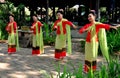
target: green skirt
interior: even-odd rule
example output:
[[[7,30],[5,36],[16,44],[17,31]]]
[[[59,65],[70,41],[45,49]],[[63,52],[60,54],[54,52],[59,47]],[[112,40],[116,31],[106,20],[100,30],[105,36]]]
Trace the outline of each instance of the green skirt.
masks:
[[[55,49],[60,49],[60,50],[66,47],[66,35],[62,35],[61,37],[61,35],[57,35],[55,43]]]
[[[92,62],[92,61],[96,61],[97,60],[98,50],[98,42],[95,41],[95,44],[94,44],[87,42],[86,41],[85,48],[85,60]]]
[[[8,37],[8,45],[16,45],[16,34],[14,33],[10,33]]]

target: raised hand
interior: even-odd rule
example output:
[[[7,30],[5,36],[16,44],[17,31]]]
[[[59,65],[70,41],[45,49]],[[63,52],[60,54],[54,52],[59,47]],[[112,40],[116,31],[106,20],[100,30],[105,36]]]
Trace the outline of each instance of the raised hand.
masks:
[[[73,26],[74,29],[77,29],[79,27],[77,26]]]
[[[110,26],[110,28],[112,28],[116,30],[117,30],[117,26]]]
[[[119,28],[120,26],[120,24],[119,24],[115,27]]]
[[[75,29],[79,28],[75,25],[73,24],[72,24],[72,27]]]

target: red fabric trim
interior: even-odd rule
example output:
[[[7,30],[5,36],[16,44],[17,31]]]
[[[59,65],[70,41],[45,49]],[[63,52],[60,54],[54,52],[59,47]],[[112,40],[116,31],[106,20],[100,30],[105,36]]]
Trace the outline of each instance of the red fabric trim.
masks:
[[[96,34],[97,36],[96,41],[98,41],[98,33],[100,28],[104,28],[108,30],[110,29],[110,25],[106,24],[97,24],[96,27]],[[91,24],[86,24],[86,25],[82,27],[79,31],[79,33],[83,33],[87,28],[91,26]],[[86,38],[86,42],[90,42],[91,38],[91,32],[88,32]]]
[[[66,21],[63,21],[62,24],[63,30],[63,34],[66,34]]]
[[[57,31],[56,32],[57,34],[61,34],[60,27],[61,26],[57,26]]]
[[[84,32],[87,28],[91,26],[91,24],[87,24],[83,26],[79,31],[80,34]]]
[[[13,23],[14,34],[15,32],[16,34],[17,24],[16,22],[9,22],[11,23],[8,23],[7,27],[6,25],[6,31],[10,33],[12,32],[11,26],[12,26],[12,23]],[[10,25],[10,24],[11,24],[11,25]]]
[[[62,30],[63,34],[66,34],[66,24],[70,25],[71,27],[73,23],[69,21],[62,21],[62,22],[63,32]],[[56,33],[59,35],[60,34],[61,34],[60,28],[61,27],[56,25],[60,22],[61,22],[61,20],[56,20],[58,21],[55,21],[53,28],[53,29],[57,29]]]
[[[96,64],[95,66],[92,66],[92,70],[95,71],[97,68]]]
[[[60,59],[61,57],[61,53],[57,52],[55,52],[55,56],[53,56],[57,59]]]
[[[86,65],[84,65],[84,72],[88,72],[89,70],[88,66]]]
[[[8,53],[15,53],[16,52],[16,48],[8,48]]]
[[[57,59],[64,58],[66,56],[66,52],[64,51],[62,52],[55,52],[55,56],[53,56]]]
[[[36,34],[36,26],[34,26],[35,24],[38,23],[38,33],[40,33],[40,27],[42,26],[42,23],[40,21],[35,22],[32,24],[31,30],[33,31],[33,34]],[[34,26],[34,27],[33,26]]]
[[[40,54],[40,50],[36,50],[36,54]]]
[[[69,24],[67,25],[72,26],[73,23],[70,21],[65,21],[65,24]]]
[[[62,53],[62,57],[65,57],[66,55],[66,51],[63,51]]]
[[[53,26],[53,29],[57,29],[57,23],[61,21],[60,20],[56,20]]]
[[[36,55],[40,54],[40,50],[32,50],[32,55]]]
[[[98,32],[100,28],[106,28],[104,29],[109,30],[110,29],[110,25],[108,24],[98,24],[96,25],[96,29],[97,31],[95,32]]]
[[[86,37],[86,41],[89,42],[91,42],[90,37],[91,39],[91,34],[92,33],[88,32]]]
[[[35,50],[32,50],[32,55],[35,54]]]
[[[87,72],[85,73],[89,72],[90,67],[85,64],[84,67],[84,72]],[[96,64],[95,66],[92,66],[92,70],[95,71],[97,68]]]
[[[83,34],[81,33],[85,32],[86,29],[91,26],[91,24],[87,24],[83,26],[79,31],[80,34]],[[92,33],[88,32],[86,38],[86,42],[90,42],[91,34]]]

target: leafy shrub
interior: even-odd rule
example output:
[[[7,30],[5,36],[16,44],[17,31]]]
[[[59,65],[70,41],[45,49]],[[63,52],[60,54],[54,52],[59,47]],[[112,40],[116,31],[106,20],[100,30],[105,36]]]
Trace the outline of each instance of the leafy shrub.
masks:
[[[60,63],[57,68],[58,76],[57,78],[120,78],[120,66],[119,59],[111,59],[111,61],[106,64],[102,64],[99,70],[94,72],[91,70],[87,73],[83,73],[82,69],[83,71],[82,67],[83,68],[81,63],[79,67],[80,68],[74,68],[76,67],[72,64],[69,64],[73,67],[73,71],[71,71],[68,65],[66,65],[62,66],[63,70],[61,73]]]
[[[55,39],[55,34],[53,30],[52,32],[52,25],[54,24],[49,24],[51,25],[44,23],[44,44],[50,45],[54,45]]]
[[[120,42],[119,44],[120,40],[120,29],[116,30],[118,31],[115,30],[107,31],[107,41],[110,54],[114,54],[114,52],[116,52],[120,50]]]
[[[6,27],[6,23],[2,20],[0,20],[0,40],[8,39],[7,38],[8,35],[5,29]]]

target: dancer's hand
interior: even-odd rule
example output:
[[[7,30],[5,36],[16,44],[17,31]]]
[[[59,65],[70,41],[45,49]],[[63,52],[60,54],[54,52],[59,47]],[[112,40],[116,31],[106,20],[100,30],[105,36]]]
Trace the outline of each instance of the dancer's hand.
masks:
[[[73,28],[76,29],[79,27],[74,25]]]
[[[33,25],[32,27],[31,25],[31,29],[34,29],[35,25]]]
[[[54,27],[53,26],[52,31],[56,31],[57,29],[58,28]]]
[[[119,24],[115,27],[119,28],[120,26],[120,24]]]
[[[42,28],[44,25],[45,24],[41,24]]]
[[[55,26],[51,29],[54,31],[58,30],[57,29],[57,26]]]
[[[75,29],[79,28],[75,25],[73,24],[72,24],[72,27]]]
[[[110,26],[110,28],[112,28],[116,30],[117,30],[117,26]]]

